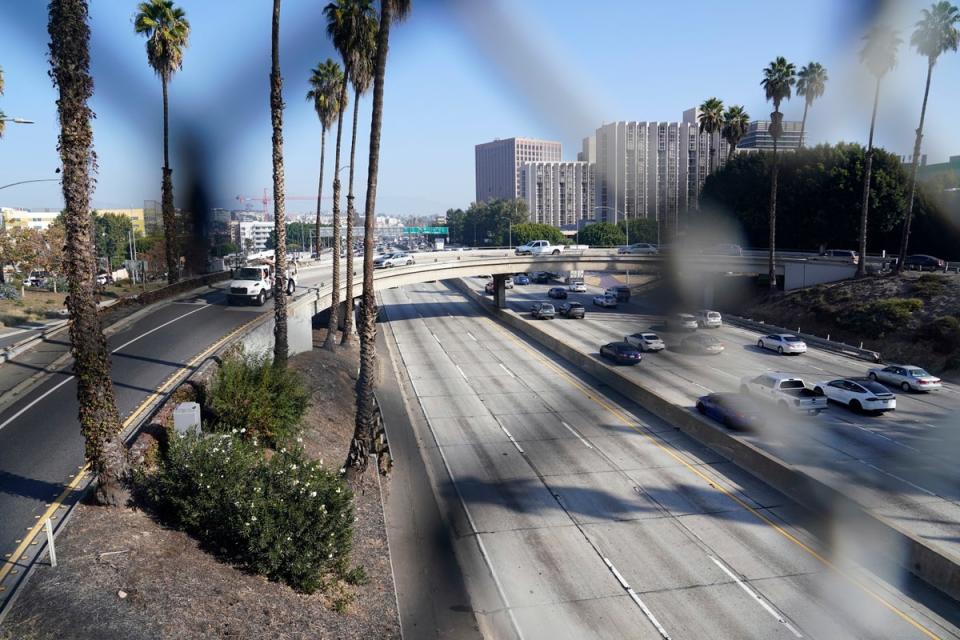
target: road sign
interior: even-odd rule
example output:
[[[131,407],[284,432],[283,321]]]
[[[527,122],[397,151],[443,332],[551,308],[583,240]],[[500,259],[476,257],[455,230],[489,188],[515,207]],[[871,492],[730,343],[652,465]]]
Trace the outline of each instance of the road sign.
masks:
[[[404,233],[410,235],[420,234],[429,235],[448,235],[448,227],[444,226],[429,226],[425,227],[417,226],[412,227],[404,227]]]

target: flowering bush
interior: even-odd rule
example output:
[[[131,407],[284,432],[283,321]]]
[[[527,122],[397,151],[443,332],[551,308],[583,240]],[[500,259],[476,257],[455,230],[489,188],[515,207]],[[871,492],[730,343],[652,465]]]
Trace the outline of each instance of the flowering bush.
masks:
[[[262,444],[275,448],[289,441],[300,429],[300,423],[307,409],[309,397],[298,374],[289,368],[274,368],[269,358],[239,353],[225,358],[215,375],[209,394],[209,402],[214,418],[211,426],[216,430],[239,434],[246,439],[255,439]]]
[[[346,576],[351,547],[353,519],[352,497],[338,473],[306,458],[301,449],[280,450],[267,461],[253,445],[232,435],[202,436],[191,434],[173,439],[157,470],[151,475],[141,471],[136,480],[141,495],[162,519],[195,535],[207,546],[222,553],[249,570],[308,593],[320,588],[326,575]]]

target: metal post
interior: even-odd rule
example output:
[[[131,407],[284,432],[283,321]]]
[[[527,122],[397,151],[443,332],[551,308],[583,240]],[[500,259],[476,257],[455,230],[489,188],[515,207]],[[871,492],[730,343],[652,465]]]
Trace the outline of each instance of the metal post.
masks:
[[[56,568],[57,563],[51,519],[47,518],[44,525],[47,539],[48,550],[51,566]]]

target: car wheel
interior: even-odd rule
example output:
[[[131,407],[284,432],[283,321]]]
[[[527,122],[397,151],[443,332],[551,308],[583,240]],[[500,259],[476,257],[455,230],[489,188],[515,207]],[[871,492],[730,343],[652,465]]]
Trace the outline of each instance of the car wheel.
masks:
[[[849,404],[850,409],[856,412],[858,412],[862,411],[862,407],[861,403],[857,400],[851,400]]]
[[[759,340],[757,344],[758,347],[762,349],[765,348],[764,343],[762,340]]]
[[[256,300],[258,306],[262,306],[265,304],[267,296],[265,291],[261,291]]]
[[[875,373],[872,372],[868,374],[869,379],[873,381],[877,381],[877,377]]]
[[[778,347],[778,349],[777,350],[779,355],[783,355],[784,352],[782,347]]]
[[[706,413],[706,409],[702,402],[698,402],[696,405],[698,412],[705,415]]]
[[[910,390],[910,386],[908,382],[902,382],[900,386],[903,391],[905,392],[909,392]]]
[[[560,253],[560,251],[558,250],[554,250],[552,253],[552,255],[559,255]]]

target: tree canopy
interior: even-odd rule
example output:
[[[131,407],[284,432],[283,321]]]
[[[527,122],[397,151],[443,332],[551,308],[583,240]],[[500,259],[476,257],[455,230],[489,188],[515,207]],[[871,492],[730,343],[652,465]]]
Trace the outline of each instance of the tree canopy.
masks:
[[[506,246],[510,241],[511,225],[515,230],[517,226],[528,222],[529,215],[526,201],[519,199],[514,200],[493,200],[471,204],[467,211],[459,209],[447,211],[448,236],[451,243],[475,246]],[[518,243],[514,235],[514,244]]]
[[[783,155],[780,160],[780,188],[777,228],[778,245],[791,249],[814,250],[820,247],[852,249],[857,248],[866,149],[858,144],[841,143],[836,145],[821,145]],[[700,221],[713,217],[738,224],[747,242],[752,246],[765,247],[767,238],[770,158],[768,154],[736,155],[724,168],[707,178],[701,200]],[[909,179],[897,156],[882,149],[875,149],[870,195],[871,216],[868,231],[870,252],[878,252],[883,249],[895,253],[899,238],[899,227],[909,194]],[[912,251],[956,258],[960,249],[960,233],[956,224],[951,224],[926,193],[920,193]]]
[[[550,225],[539,223],[523,223],[512,226],[512,241],[514,246],[526,243],[535,240],[546,240],[553,244],[566,244],[566,238],[557,227]]]
[[[590,225],[580,230],[579,235],[579,243],[593,246],[608,247],[626,244],[626,237],[624,231],[617,225],[609,223],[599,222]]]

